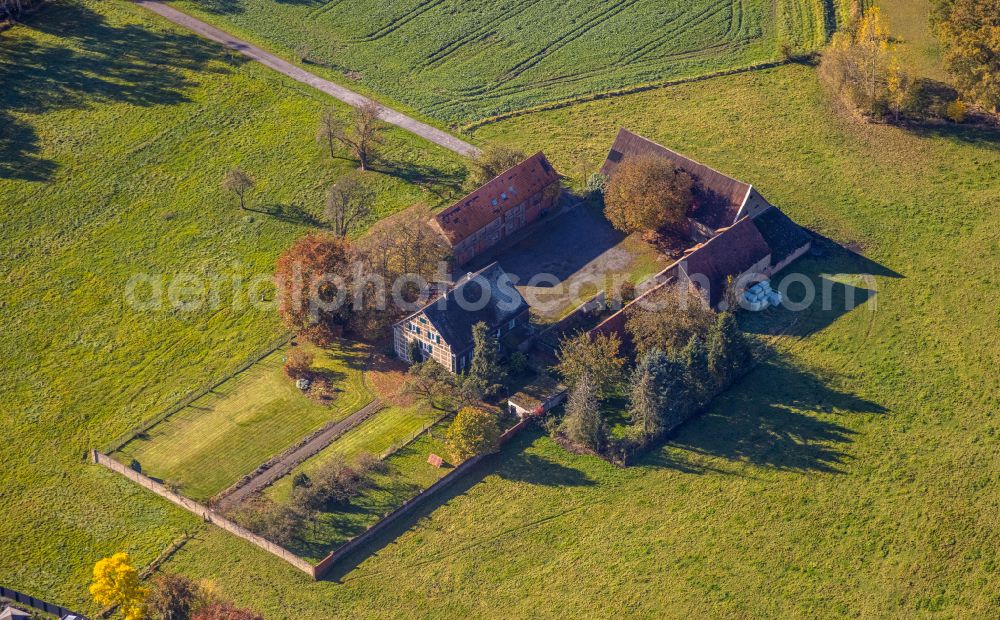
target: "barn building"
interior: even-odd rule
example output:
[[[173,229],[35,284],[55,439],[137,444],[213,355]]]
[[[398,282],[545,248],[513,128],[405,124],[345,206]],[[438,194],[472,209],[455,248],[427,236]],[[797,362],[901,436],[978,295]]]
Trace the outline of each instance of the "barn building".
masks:
[[[619,166],[627,160],[645,157],[665,158],[676,168],[688,173],[694,181],[693,193],[694,203],[689,212],[689,222],[696,241],[703,241],[712,237],[718,230],[732,225],[745,216],[753,217],[771,206],[752,186],[697,162],[663,146],[621,128],[601,169],[601,174],[608,178],[612,177]]]
[[[465,264],[519,229],[547,214],[557,203],[560,193],[560,178],[544,155],[539,152],[501,174],[432,218],[429,224],[444,237],[452,251],[452,262],[457,266]]]
[[[394,350],[399,358],[410,363],[432,359],[456,374],[464,371],[471,362],[473,350],[472,326],[481,322],[485,323],[491,334],[503,344],[505,338],[529,322],[529,307],[500,265],[495,262],[477,272],[468,274],[449,290],[394,326]],[[411,349],[419,350],[419,359],[412,359]]]

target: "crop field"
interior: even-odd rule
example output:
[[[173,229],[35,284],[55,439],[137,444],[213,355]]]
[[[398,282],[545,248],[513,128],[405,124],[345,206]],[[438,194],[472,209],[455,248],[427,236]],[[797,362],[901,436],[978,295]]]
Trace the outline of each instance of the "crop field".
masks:
[[[372,395],[361,379],[369,350],[355,343],[343,342],[324,350],[305,344],[299,344],[315,355],[314,370],[329,379],[336,393],[332,403],[323,403],[305,396],[285,374],[282,367],[289,347],[281,348],[219,386],[125,445],[113,456],[127,465],[133,458],[139,461],[144,473],[179,486],[181,493],[202,502],[228,487],[269,459],[326,424],[345,418],[372,400]]]
[[[372,475],[372,485],[343,510],[332,510],[320,513],[317,522],[302,532],[304,538],[291,544],[288,548],[309,561],[317,561],[334,549],[376,523],[384,516],[434,483],[450,471],[450,466],[437,468],[427,462],[428,454],[435,453],[447,458],[447,452],[442,440],[448,423],[440,421],[429,430],[384,458],[386,472]],[[386,419],[363,428],[364,423],[269,488],[264,493],[278,502],[288,501],[291,491],[290,478],[297,471],[310,472],[330,458],[334,452],[350,457],[366,450],[380,456],[376,450],[384,444],[384,438],[374,436],[373,431],[384,431],[391,441],[405,442],[424,426],[433,423],[435,414],[428,411],[397,409],[384,410],[369,421],[377,421],[382,415],[389,414]]]
[[[819,48],[837,21],[835,0],[476,0],[363,0],[348,2],[341,0],[175,0],[175,6],[291,57],[306,57],[314,70],[321,67],[445,122],[465,121],[588,93],[748,66],[777,59],[780,42],[802,52]]]

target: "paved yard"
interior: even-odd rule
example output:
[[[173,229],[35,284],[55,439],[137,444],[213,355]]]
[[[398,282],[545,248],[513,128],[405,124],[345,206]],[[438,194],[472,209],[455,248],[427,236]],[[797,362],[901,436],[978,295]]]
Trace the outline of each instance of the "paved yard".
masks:
[[[602,289],[607,290],[617,281],[637,283],[666,266],[669,261],[635,235],[625,236],[611,226],[598,208],[583,204],[535,226],[533,232],[487,256],[480,257],[468,269],[475,269],[496,260],[511,277],[532,308],[533,313],[542,321],[558,320]]]

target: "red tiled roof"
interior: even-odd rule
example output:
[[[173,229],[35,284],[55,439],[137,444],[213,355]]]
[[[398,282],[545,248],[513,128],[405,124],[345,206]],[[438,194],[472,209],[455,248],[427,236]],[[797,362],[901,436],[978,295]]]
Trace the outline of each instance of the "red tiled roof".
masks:
[[[666,158],[677,168],[690,174],[695,181],[694,196],[696,202],[690,217],[714,229],[732,225],[751,188],[749,184],[739,181],[656,143],[621,128],[601,169],[601,173],[609,178],[622,162],[631,157],[653,156]]]
[[[681,268],[691,281],[707,283],[710,304],[714,307],[722,300],[728,277],[737,277],[771,253],[771,249],[750,218],[743,218],[731,227],[721,230],[717,235],[697,247],[680,262]]]
[[[431,222],[453,246],[482,228],[504,213],[558,180],[558,176],[541,151],[521,163],[509,169],[432,218]]]

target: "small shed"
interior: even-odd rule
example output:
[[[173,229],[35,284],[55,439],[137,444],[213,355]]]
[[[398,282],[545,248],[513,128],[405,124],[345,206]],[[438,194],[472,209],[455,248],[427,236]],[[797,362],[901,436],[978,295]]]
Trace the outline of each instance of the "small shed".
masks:
[[[511,396],[508,400],[509,411],[521,418],[542,415],[564,401],[567,391],[567,387],[546,374],[540,374],[520,391]]]

